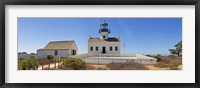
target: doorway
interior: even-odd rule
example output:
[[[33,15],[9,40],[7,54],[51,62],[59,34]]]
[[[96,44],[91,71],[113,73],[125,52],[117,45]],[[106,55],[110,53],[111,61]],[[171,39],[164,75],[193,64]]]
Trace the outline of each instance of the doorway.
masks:
[[[105,54],[106,52],[106,47],[104,45],[102,48],[102,53]]]
[[[76,50],[72,50],[72,55],[76,55]]]

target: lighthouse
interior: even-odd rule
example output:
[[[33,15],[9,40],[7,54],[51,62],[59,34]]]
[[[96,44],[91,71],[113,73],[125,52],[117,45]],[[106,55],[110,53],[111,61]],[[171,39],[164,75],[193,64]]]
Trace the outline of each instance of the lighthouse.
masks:
[[[108,29],[108,24],[104,19],[104,21],[100,23],[100,29],[98,30],[99,32],[99,37],[92,37],[90,36],[88,40],[88,54],[91,55],[99,55],[103,54],[112,55],[119,55],[120,53],[120,37],[111,37],[109,36],[110,32],[109,27]]]
[[[109,37],[110,31],[108,28],[108,25],[106,21],[105,20],[100,24],[99,35],[100,33],[100,38],[105,40],[106,39],[110,38]]]

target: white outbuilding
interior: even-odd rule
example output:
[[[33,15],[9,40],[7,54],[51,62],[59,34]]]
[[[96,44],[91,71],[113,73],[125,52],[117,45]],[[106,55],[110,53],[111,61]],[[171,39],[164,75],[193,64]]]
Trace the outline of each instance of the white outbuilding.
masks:
[[[76,45],[75,41],[52,41],[48,43],[44,48],[40,49],[37,50],[37,58],[40,59],[46,58],[47,55],[53,55],[55,57],[68,57],[73,55],[77,55],[78,51],[78,49]]]

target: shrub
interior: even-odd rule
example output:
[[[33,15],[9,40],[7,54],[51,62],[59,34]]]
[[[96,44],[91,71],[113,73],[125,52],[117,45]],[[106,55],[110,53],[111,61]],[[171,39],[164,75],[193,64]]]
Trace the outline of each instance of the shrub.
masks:
[[[171,70],[178,70],[178,65],[176,64],[172,64],[169,66]]]
[[[44,58],[45,59],[38,59],[39,63],[39,64],[44,65],[49,64],[51,62],[49,60]]]
[[[34,59],[30,58],[32,59],[28,59],[28,60],[30,63],[30,69],[37,70],[37,69],[39,65],[39,64],[38,60]]]
[[[30,56],[30,58],[35,59],[35,56]]]
[[[38,68],[39,64],[39,63],[36,59],[28,58],[29,59],[25,59],[18,62],[18,69],[21,70],[36,70]]]
[[[47,55],[47,58],[51,63],[54,58],[54,56],[52,55]]]
[[[168,59],[174,59],[176,57],[174,55],[170,55],[166,57],[168,57]]]
[[[21,70],[30,70],[30,62],[26,59],[22,60],[21,59],[18,63],[18,69]]]
[[[182,65],[182,59],[171,59],[170,58],[169,63],[178,65]]]
[[[68,69],[79,70],[86,68],[85,67],[85,62],[79,59],[75,58],[67,58],[69,59],[64,59],[63,62],[64,66],[68,68]]]
[[[152,57],[152,55],[147,54],[146,56]]]
[[[149,69],[144,66],[144,65],[134,62],[128,62],[126,63],[111,63],[106,66],[109,68],[111,69],[109,70],[147,70]]]
[[[161,55],[159,54],[158,54],[155,56],[153,57],[157,59],[157,61],[158,63],[161,59]]]
[[[156,67],[162,68],[169,67],[169,65],[163,62],[159,62],[154,65]]]

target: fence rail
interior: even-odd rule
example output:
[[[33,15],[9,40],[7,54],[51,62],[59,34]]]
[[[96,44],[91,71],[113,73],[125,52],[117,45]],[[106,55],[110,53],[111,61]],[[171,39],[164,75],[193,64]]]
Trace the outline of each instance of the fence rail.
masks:
[[[69,57],[73,58],[81,58],[79,59],[90,57],[136,57],[136,54],[80,54],[71,56]]]
[[[132,62],[130,61],[136,62],[142,64],[155,64],[157,61],[157,59],[143,55],[137,54],[81,54],[77,55],[71,56],[71,58],[78,58],[86,62],[87,63],[103,64],[114,63],[119,63]],[[109,58],[111,59],[106,59],[105,57]]]
[[[85,59],[80,59],[87,63],[98,64],[102,64],[117,63],[123,63],[130,62],[134,62],[142,64],[155,64],[157,61],[154,59],[111,59],[97,58],[83,58]]]

